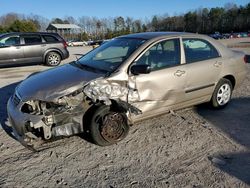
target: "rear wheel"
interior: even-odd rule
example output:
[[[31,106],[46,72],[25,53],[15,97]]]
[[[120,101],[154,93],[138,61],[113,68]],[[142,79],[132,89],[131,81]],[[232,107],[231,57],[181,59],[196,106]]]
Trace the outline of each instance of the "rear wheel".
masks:
[[[216,86],[210,102],[212,106],[212,107],[217,108],[222,108],[226,106],[229,102],[231,100],[232,90],[233,89],[232,84],[228,79],[222,78],[218,83]]]
[[[127,123],[127,118],[125,114],[123,113],[113,111],[110,107],[111,106],[100,105],[102,106],[97,107],[92,116],[89,123],[89,127],[90,135],[94,143],[101,146],[106,146],[114,144],[120,141],[125,138],[129,131],[129,126]]]
[[[61,57],[59,53],[55,52],[49,52],[46,56],[46,64],[49,66],[55,66],[59,65],[61,61]]]

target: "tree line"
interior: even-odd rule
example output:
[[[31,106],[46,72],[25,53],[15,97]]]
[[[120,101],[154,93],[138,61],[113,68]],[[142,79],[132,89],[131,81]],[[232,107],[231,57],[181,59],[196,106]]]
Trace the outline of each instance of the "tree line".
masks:
[[[224,33],[250,31],[250,3],[244,6],[238,6],[232,3],[228,3],[223,7],[218,7],[209,9],[207,8],[201,8],[182,14],[172,16],[164,15],[156,15],[151,18],[139,19],[135,19],[131,17],[121,17],[123,16],[105,18],[101,18],[86,16],[82,16],[77,19],[71,16],[67,16],[63,18],[54,18],[50,20],[44,17],[37,15],[27,15],[29,16],[14,13],[10,13],[5,15],[0,16],[0,33],[7,32],[24,32],[45,31],[49,23],[66,24],[78,24],[82,29],[82,34],[86,40],[89,39],[107,39],[126,34],[149,31],[181,31],[199,33],[208,34],[216,31]]]
[[[228,3],[223,7],[218,7],[209,9],[207,8],[200,8],[194,11],[190,11],[183,15],[168,17],[160,17],[154,16],[151,22],[151,27],[152,25],[153,30],[160,31],[168,30],[169,31],[183,31],[190,32],[207,34],[217,32],[225,33],[238,32],[246,32],[250,30],[250,3],[244,6],[239,6],[239,8],[236,4]]]

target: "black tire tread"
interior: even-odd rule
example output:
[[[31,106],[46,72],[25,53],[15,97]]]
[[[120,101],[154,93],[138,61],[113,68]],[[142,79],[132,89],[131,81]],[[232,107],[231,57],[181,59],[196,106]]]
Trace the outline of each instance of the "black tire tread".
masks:
[[[217,84],[215,88],[211,99],[210,102],[211,107],[215,109],[220,109],[225,107],[230,101],[230,100],[228,101],[229,102],[223,105],[222,106],[218,104],[217,99],[217,93],[219,89],[223,84],[228,83],[231,89],[231,94],[232,96],[232,91],[233,87],[231,81],[225,78],[221,78]],[[231,95],[230,98],[231,99]]]
[[[89,114],[89,116],[91,112],[92,113],[91,116],[88,117],[88,128],[87,128],[89,132],[90,136],[91,139],[94,144],[101,146],[108,146],[116,143],[111,143],[105,140],[100,133],[98,125],[94,121],[97,114],[98,114],[102,111],[107,111],[105,112],[111,111],[110,106],[102,105],[98,105],[100,106],[94,106]],[[127,123],[125,126],[125,136],[124,134],[123,138],[128,134],[129,130],[129,126]]]

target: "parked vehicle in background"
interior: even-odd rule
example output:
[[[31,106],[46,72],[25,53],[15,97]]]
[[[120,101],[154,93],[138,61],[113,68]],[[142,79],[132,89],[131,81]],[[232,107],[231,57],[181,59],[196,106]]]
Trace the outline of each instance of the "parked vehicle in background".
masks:
[[[96,48],[103,44],[105,40],[95,40],[97,41],[92,41],[88,44],[90,45],[94,48]]]
[[[7,33],[0,35],[0,66],[12,65],[31,64],[36,64],[43,63],[50,66],[56,66],[60,64],[61,60],[65,59],[69,57],[69,53],[67,49],[67,45],[65,41],[61,36],[56,33],[50,33],[34,32],[30,33],[26,32],[24,33]]]
[[[225,37],[223,35],[218,32],[213,33],[215,34],[210,34],[209,36],[217,40],[219,39],[223,39]]]
[[[70,46],[86,46],[89,44],[85,41],[71,40],[67,42],[67,45]]]
[[[233,37],[231,38],[240,38],[241,37],[240,33],[233,33]]]
[[[227,33],[223,33],[223,35],[222,33],[223,39],[227,39],[231,38],[231,34]]]
[[[242,32],[240,33],[239,33],[241,38],[249,37],[247,36],[249,35],[245,32]]]
[[[178,109],[207,102],[213,107],[218,109],[224,107],[230,102],[232,91],[240,85],[246,76],[247,70],[244,60],[244,53],[230,50],[213,39],[204,35],[173,32],[150,32],[121,36],[110,41],[93,50],[76,61],[50,70],[33,75],[18,85],[13,96],[9,99],[7,108],[11,124],[20,142],[29,147],[37,146],[42,141],[49,141],[56,137],[67,136],[82,133],[88,134],[94,143],[103,146],[114,144],[123,139],[128,133],[130,125],[136,122]]]
[[[98,45],[98,46],[102,44],[104,40],[94,40],[96,41],[92,41],[88,44],[91,45]]]

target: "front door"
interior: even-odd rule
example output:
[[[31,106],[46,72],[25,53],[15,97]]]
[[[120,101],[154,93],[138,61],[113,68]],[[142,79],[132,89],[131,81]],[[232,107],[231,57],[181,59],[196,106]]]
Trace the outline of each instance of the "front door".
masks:
[[[138,116],[134,117],[134,119],[138,119],[143,118],[157,114],[165,112],[171,106],[175,104],[180,103],[185,100],[185,81],[186,73],[185,66],[181,66],[181,57],[180,42],[179,38],[174,38],[176,39],[172,39],[161,41],[151,46],[134,64],[137,65],[149,65],[151,68],[151,72],[147,74],[134,75],[130,78],[135,81],[136,88],[138,92],[139,96],[139,100],[135,102],[131,102],[133,105],[142,111],[142,117]]]
[[[0,39],[0,64],[9,65],[7,64],[14,63],[18,63],[22,60],[24,56],[22,47],[20,44],[20,38],[17,34],[16,36],[10,36],[4,37]]]

